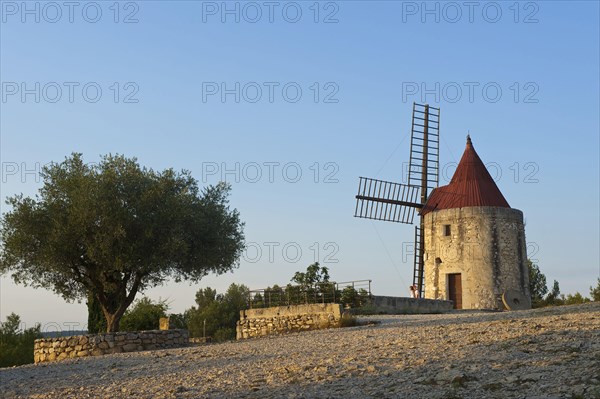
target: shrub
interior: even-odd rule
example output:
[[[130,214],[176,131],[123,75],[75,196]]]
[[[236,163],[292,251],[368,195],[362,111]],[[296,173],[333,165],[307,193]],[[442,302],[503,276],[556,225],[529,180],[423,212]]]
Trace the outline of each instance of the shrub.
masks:
[[[22,330],[20,328],[21,321],[19,316],[12,312],[7,318],[6,322],[0,323],[0,367],[7,367],[26,364],[34,362],[33,352],[35,339],[41,338],[40,325],[36,324],[33,328]]]
[[[239,319],[240,310],[246,309],[246,299],[249,293],[249,289],[243,285],[231,284],[226,293],[217,295],[215,290],[208,288],[199,291],[196,295],[196,301],[197,307],[193,307],[185,311],[184,317],[191,337],[202,337],[205,329],[206,337],[212,337],[214,341],[223,341],[235,339],[235,330],[237,322]]]
[[[590,288],[590,295],[593,301],[600,301],[600,278],[598,278],[596,287],[594,289],[591,285]]]
[[[131,309],[127,310],[121,320],[120,325],[122,331],[130,331],[153,330],[159,329],[159,319],[167,316],[168,305],[164,300],[155,302],[145,296],[143,298],[135,302],[134,306]]]
[[[353,286],[347,286],[342,290],[341,294],[341,298],[340,300],[342,304],[347,305],[351,307],[356,307],[360,306],[359,303],[358,298],[359,300],[358,293]]]
[[[578,292],[577,291],[574,295],[568,294],[565,299],[564,302],[566,305],[579,304],[590,302],[590,299],[584,297]]]

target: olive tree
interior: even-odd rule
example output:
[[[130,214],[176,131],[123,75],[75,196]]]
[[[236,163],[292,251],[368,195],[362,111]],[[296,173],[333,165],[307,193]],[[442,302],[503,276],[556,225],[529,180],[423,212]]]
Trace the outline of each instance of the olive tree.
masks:
[[[52,290],[68,301],[87,299],[91,296],[98,302],[105,318],[107,332],[118,331],[121,317],[134,300],[137,293],[161,284],[171,278],[177,281],[187,280],[195,282],[210,273],[222,274],[237,267],[244,244],[243,225],[236,210],[228,207],[229,186],[223,183],[200,190],[197,182],[188,171],[177,172],[172,169],[157,171],[140,166],[135,158],[107,155],[98,164],[84,164],[81,154],[73,154],[62,162],[48,165],[42,171],[43,184],[34,198],[17,195],[6,199],[12,209],[3,216],[0,237],[2,244],[0,256],[0,274],[11,273],[14,282]]]

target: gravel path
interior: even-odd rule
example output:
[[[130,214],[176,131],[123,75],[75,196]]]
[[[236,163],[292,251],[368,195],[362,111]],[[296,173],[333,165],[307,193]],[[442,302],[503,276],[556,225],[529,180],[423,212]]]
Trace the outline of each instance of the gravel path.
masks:
[[[175,349],[82,358],[0,370],[1,398],[178,398],[470,398],[600,398],[600,303],[587,304],[509,313],[464,312],[439,315],[373,316],[365,319],[381,321],[379,325],[306,332],[285,336]]]

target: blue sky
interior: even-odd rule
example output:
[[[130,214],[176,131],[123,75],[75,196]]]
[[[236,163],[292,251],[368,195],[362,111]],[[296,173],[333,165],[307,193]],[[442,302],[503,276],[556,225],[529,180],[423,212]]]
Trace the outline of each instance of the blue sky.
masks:
[[[524,211],[529,256],[537,261],[550,282],[558,279],[563,292],[585,292],[600,274],[599,245],[599,2],[481,2],[471,6],[458,2],[345,1],[253,2],[149,1],[127,2],[76,2],[72,10],[58,2],[3,2],[0,38],[2,198],[19,193],[33,195],[40,185],[35,168],[80,151],[88,162],[97,161],[100,154],[119,153],[137,157],[141,164],[158,169],[170,167],[190,170],[202,184],[215,184],[223,177],[234,185],[230,203],[242,213],[249,250],[234,273],[208,277],[198,285],[172,283],[146,292],[152,299],[167,298],[176,313],[191,307],[196,290],[207,285],[223,291],[232,281],[256,288],[288,282],[292,275],[317,259],[329,268],[334,281],[372,279],[375,294],[404,296],[412,279],[412,256],[405,251],[413,242],[413,227],[353,218],[358,175],[400,182],[408,158],[412,101],[441,106],[441,184],[447,183],[463,151],[467,132],[511,206]],[[50,292],[15,286],[6,275],[0,282],[0,319],[14,311],[27,323],[41,322],[49,329],[86,321],[85,304],[68,304]]]

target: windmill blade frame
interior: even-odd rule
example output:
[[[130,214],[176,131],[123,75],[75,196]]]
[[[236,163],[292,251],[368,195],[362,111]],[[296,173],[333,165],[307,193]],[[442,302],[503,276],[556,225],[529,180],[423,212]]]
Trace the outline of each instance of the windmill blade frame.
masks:
[[[413,103],[410,153],[408,173],[408,184],[404,184],[369,178],[359,177],[359,184],[356,199],[355,217],[409,224],[413,224],[415,215],[423,208],[431,191],[439,185],[439,148],[440,108],[432,107],[427,104],[421,104]],[[424,292],[424,217],[419,213],[419,225],[415,227],[415,244],[413,284],[417,291],[418,297],[422,297]]]

